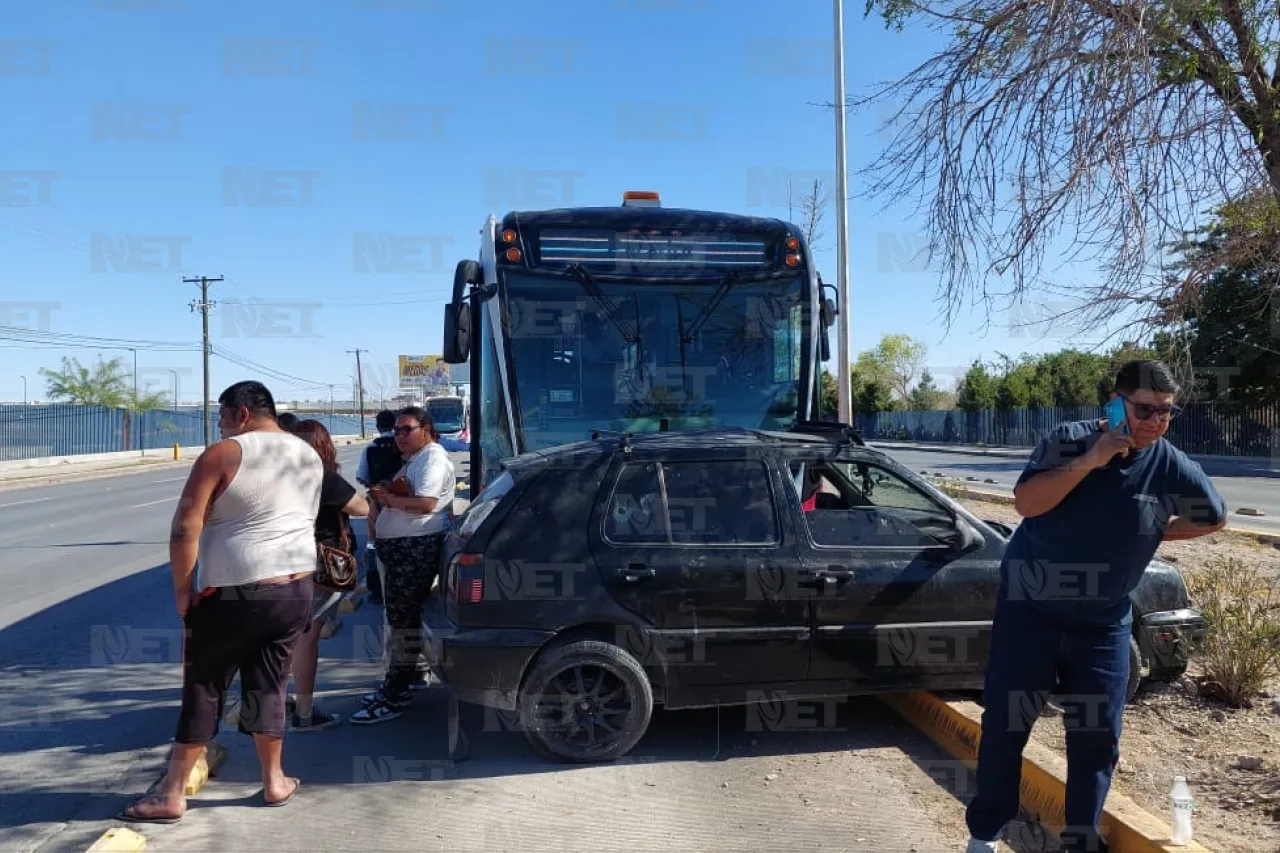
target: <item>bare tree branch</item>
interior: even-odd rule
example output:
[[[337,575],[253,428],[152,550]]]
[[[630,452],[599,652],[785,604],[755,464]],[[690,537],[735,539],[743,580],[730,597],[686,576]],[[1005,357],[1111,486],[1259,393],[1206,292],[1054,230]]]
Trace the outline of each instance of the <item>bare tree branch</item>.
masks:
[[[1073,319],[1096,328],[1115,322],[1132,335],[1175,323],[1196,305],[1199,283],[1218,258],[1178,267],[1171,250],[1223,204],[1248,198],[1280,208],[1280,45],[1280,4],[1218,0],[871,0],[892,28],[914,22],[943,34],[947,46],[902,77],[849,100],[850,109],[885,101],[894,105],[892,142],[863,172],[866,194],[890,206],[912,200],[929,233],[929,250],[942,274],[939,296],[948,328],[965,304],[991,305],[999,298],[1020,299],[1032,291],[1066,292],[1077,305]],[[1097,272],[1090,284],[1065,285],[1055,265],[1084,262]],[[1273,245],[1254,245],[1253,250],[1275,255]],[[1264,230],[1251,229],[1251,240],[1265,240]],[[1237,244],[1228,250],[1239,258],[1246,250]]]

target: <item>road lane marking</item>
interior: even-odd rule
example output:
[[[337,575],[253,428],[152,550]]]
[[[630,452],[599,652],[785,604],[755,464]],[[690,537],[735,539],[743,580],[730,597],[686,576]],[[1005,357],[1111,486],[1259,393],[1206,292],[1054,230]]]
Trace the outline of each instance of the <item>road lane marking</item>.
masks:
[[[42,502],[52,500],[48,497],[43,498],[33,499],[3,504],[0,504],[0,508],[4,508]]]
[[[182,481],[189,479],[185,476],[181,477],[164,479],[156,481],[149,481],[149,484],[155,484]]]
[[[143,508],[170,501],[178,500],[181,495],[169,497],[154,501],[128,507],[129,508]]]

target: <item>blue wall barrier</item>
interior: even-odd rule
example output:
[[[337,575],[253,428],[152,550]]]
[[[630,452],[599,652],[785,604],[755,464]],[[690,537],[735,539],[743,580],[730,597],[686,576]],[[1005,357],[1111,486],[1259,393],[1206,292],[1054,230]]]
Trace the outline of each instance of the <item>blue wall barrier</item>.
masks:
[[[182,446],[198,446],[204,443],[203,410],[197,407],[154,410],[136,413],[121,409],[63,404],[36,406],[0,405],[0,461],[168,448],[176,443]],[[361,418],[355,415],[333,415],[298,412],[299,418],[320,420],[333,435],[359,435]],[[216,409],[211,409],[210,437],[214,442],[219,438]],[[373,416],[366,416],[366,433],[372,437],[376,432]]]

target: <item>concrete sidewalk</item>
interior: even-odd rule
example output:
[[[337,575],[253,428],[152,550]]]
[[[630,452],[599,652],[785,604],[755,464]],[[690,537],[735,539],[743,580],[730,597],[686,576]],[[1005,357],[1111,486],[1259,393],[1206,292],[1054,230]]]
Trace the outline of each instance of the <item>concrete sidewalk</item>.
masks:
[[[1210,476],[1237,477],[1269,477],[1280,478],[1280,457],[1235,457],[1189,454],[1190,458],[1199,463]],[[888,450],[907,450],[1018,459],[1024,461],[1030,458],[1032,447],[993,446],[895,441],[869,439],[867,445]]]

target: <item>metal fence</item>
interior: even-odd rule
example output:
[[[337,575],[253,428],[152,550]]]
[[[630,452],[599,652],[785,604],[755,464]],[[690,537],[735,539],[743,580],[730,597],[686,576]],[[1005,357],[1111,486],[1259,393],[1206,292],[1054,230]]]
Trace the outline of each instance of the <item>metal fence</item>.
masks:
[[[131,412],[123,409],[62,404],[30,406],[0,404],[0,461],[167,448],[176,443],[182,446],[199,446],[204,444],[203,409],[198,407]],[[356,415],[330,415],[298,412],[299,417],[319,419],[333,435],[359,435],[361,419]],[[213,441],[219,438],[215,409],[211,413],[210,437]],[[376,435],[373,416],[366,416],[366,433]]]
[[[1101,406],[1087,407],[966,411],[958,409],[935,411],[899,411],[857,416],[857,425],[867,439],[1003,446],[1032,447],[1042,435],[1066,421],[1087,420],[1102,417]],[[1280,405],[1249,406],[1229,403],[1190,403],[1170,422],[1167,437],[1188,454],[1260,458],[1280,457]]]

